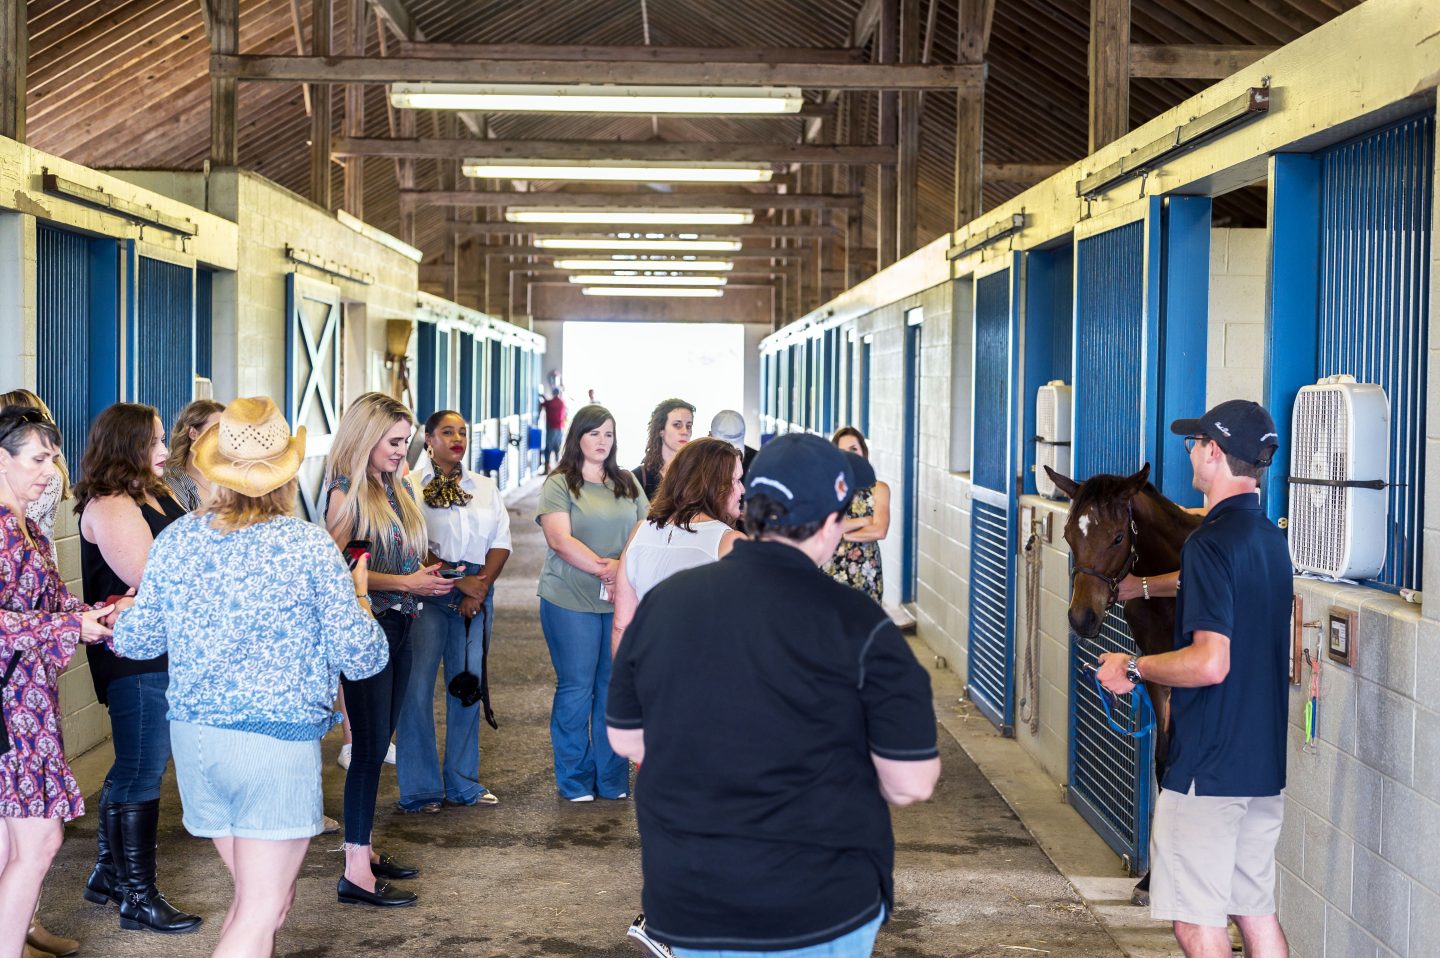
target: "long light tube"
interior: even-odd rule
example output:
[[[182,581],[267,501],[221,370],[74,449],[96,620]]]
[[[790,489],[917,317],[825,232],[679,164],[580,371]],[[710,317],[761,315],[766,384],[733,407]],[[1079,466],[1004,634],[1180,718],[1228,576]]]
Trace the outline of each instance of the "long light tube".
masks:
[[[662,286],[682,287],[725,286],[727,281],[724,277],[710,276],[619,275],[600,274],[580,274],[569,277],[570,283],[601,286],[601,285]]]
[[[660,87],[604,85],[483,85],[444,83],[391,83],[388,97],[395,108],[471,110],[487,112],[619,113],[701,115],[734,114],[783,114],[799,112],[804,102],[802,90],[795,88],[749,87]]]
[[[507,209],[505,215],[507,221],[515,223],[583,224],[600,225],[746,225],[753,222],[754,214],[753,210],[729,209],[687,210],[683,209],[645,209],[598,207],[559,208],[514,206]]]
[[[656,297],[665,296],[695,298],[716,298],[723,295],[723,290],[716,288],[684,288],[595,286],[583,288],[582,294],[590,296],[635,297]]]
[[[555,268],[566,270],[615,270],[619,269],[636,270],[723,272],[732,270],[734,265],[730,260],[699,259],[687,260],[669,258],[662,259],[614,258],[612,259],[558,259],[554,264]]]
[[[759,183],[770,181],[774,171],[768,163],[682,163],[599,161],[581,162],[530,160],[467,159],[461,167],[466,176],[480,178],[573,181],[636,182]]]
[[[666,252],[689,253],[712,252],[735,252],[743,248],[740,240],[700,239],[632,239],[605,237],[538,237],[535,241],[536,246],[543,249],[608,251],[619,252]]]

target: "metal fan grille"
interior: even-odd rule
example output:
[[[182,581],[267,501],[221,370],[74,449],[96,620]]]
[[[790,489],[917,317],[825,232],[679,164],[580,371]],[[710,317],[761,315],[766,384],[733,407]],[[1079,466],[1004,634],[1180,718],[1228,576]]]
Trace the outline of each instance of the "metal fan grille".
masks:
[[[1296,478],[1346,481],[1352,478],[1349,454],[1351,415],[1342,389],[1306,389],[1298,396],[1293,419],[1292,458],[1292,476]],[[1301,568],[1337,575],[1344,571],[1347,557],[1346,519],[1351,491],[1348,487],[1292,483],[1289,492],[1289,535],[1293,560]]]

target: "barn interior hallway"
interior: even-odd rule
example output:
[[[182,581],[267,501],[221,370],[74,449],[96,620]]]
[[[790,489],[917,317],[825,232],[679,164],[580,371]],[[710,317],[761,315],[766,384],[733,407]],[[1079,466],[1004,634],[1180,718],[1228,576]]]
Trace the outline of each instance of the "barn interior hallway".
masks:
[[[364,955],[622,958],[640,954],[623,936],[639,907],[640,869],[633,807],[629,802],[571,805],[556,798],[550,764],[548,722],[553,673],[538,622],[535,588],[544,548],[534,517],[535,488],[510,503],[515,550],[498,588],[491,679],[500,731],[483,730],[485,783],[502,799],[494,808],[446,809],[436,815],[403,815],[392,809],[397,796],[393,767],[382,778],[376,846],[424,869],[409,885],[421,896],[417,907],[383,912],[336,904],[333,890],[341,867],[339,835],[320,836],[311,845],[278,953],[286,958]],[[950,733],[941,729],[943,776],[932,802],[895,812],[897,912],[879,937],[875,954],[887,958],[955,958],[961,956],[1108,958],[1122,952]],[[176,903],[206,916],[206,925],[195,935],[172,937],[119,930],[115,909],[87,905],[78,894],[94,856],[94,814],[71,827],[46,883],[41,912],[48,927],[82,939],[84,956],[164,958],[208,954],[231,894],[230,883],[210,843],[187,836],[172,772],[166,778],[159,849],[161,887]],[[338,817],[344,772],[333,763],[340,743],[338,731],[325,739],[327,811]],[[956,697],[944,675],[934,672],[938,713],[954,715]],[[105,768],[95,761],[81,764],[82,786],[93,797]]]

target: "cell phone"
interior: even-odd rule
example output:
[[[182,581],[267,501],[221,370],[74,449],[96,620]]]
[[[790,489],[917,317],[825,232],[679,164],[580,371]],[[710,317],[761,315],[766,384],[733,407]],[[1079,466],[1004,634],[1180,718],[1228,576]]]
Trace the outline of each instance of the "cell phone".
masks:
[[[371,551],[372,544],[370,540],[358,539],[349,541],[342,551],[348,568],[353,570],[362,556]]]
[[[463,568],[440,568],[436,574],[440,577],[453,580],[463,578],[466,574]]]

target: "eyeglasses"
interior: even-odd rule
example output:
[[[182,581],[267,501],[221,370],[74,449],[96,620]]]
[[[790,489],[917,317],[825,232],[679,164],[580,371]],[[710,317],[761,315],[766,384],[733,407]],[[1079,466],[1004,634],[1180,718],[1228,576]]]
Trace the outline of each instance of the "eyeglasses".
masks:
[[[1183,441],[1187,452],[1191,452],[1197,443],[1208,442],[1212,441],[1210,437],[1203,435],[1191,435],[1185,437]]]

